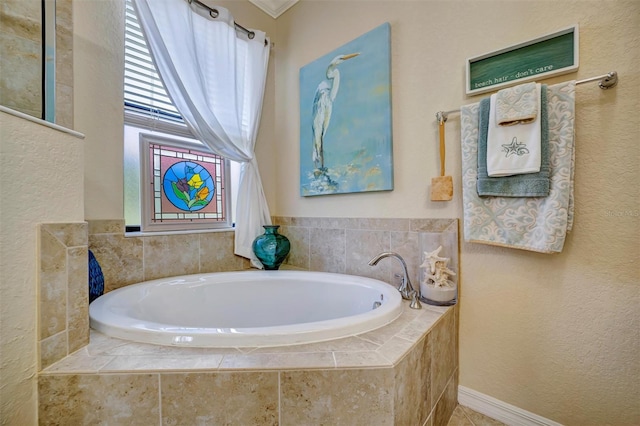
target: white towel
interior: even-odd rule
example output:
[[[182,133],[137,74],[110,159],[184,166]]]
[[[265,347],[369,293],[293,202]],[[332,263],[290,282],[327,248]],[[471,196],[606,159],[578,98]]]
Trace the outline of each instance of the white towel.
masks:
[[[496,94],[491,95],[490,114],[487,143],[487,174],[491,177],[497,177],[539,172],[541,163],[541,141],[540,98],[541,84],[536,84],[537,110],[536,120],[528,123],[511,126],[499,126],[496,119]]]
[[[572,228],[574,216],[574,177],[573,172],[575,161],[574,125],[575,117],[575,80],[547,87],[547,110],[549,129],[550,192],[547,197],[525,198],[479,197],[476,186],[478,173],[478,153],[479,103],[461,107],[462,188],[464,227],[464,237],[466,241],[527,250],[544,253],[562,252],[567,233]]]

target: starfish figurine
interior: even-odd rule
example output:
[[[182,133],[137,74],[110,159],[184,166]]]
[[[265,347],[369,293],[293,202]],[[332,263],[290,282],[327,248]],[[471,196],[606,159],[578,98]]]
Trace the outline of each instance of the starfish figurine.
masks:
[[[420,268],[427,268],[431,274],[435,273],[436,262],[441,261],[448,261],[448,258],[440,257],[438,256],[443,246],[439,246],[436,250],[429,252],[424,252],[425,260],[420,266]]]
[[[450,287],[452,284],[449,278],[452,275],[456,275],[454,271],[450,270],[447,266],[450,259],[446,258],[446,261],[437,261],[435,268],[436,269],[434,273],[426,273],[424,277],[424,282],[427,284],[431,284],[435,287]]]
[[[450,260],[449,258],[446,258],[446,260],[442,262],[437,263],[436,266],[437,272],[436,270],[436,275],[442,277],[446,280],[452,275],[456,276],[456,273],[448,268],[448,264]]]

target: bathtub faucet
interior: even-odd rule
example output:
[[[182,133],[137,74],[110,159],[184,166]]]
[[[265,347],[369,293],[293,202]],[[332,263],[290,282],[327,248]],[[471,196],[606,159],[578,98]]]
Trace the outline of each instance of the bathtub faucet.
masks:
[[[403,273],[401,285],[398,289],[404,300],[411,300],[410,308],[417,309],[421,309],[420,298],[420,292],[415,290],[410,280],[410,279],[406,263],[400,255],[394,252],[382,252],[369,261],[369,266],[375,266],[382,258],[391,257],[396,259],[400,262],[403,269]]]

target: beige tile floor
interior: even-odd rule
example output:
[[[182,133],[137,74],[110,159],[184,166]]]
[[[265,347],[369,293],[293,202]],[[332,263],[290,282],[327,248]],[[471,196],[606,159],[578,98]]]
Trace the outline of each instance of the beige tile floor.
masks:
[[[454,411],[448,423],[448,426],[505,426],[505,424],[470,409],[459,404]]]

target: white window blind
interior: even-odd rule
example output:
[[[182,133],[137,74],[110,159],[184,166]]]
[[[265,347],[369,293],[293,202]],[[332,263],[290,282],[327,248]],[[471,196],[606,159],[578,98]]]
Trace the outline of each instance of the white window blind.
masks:
[[[155,120],[172,123],[183,123],[182,118],[170,99],[158,74],[152,60],[143,34],[141,29],[131,0],[126,0],[125,23],[125,59],[124,82],[124,103],[125,111],[136,117],[151,117]]]

